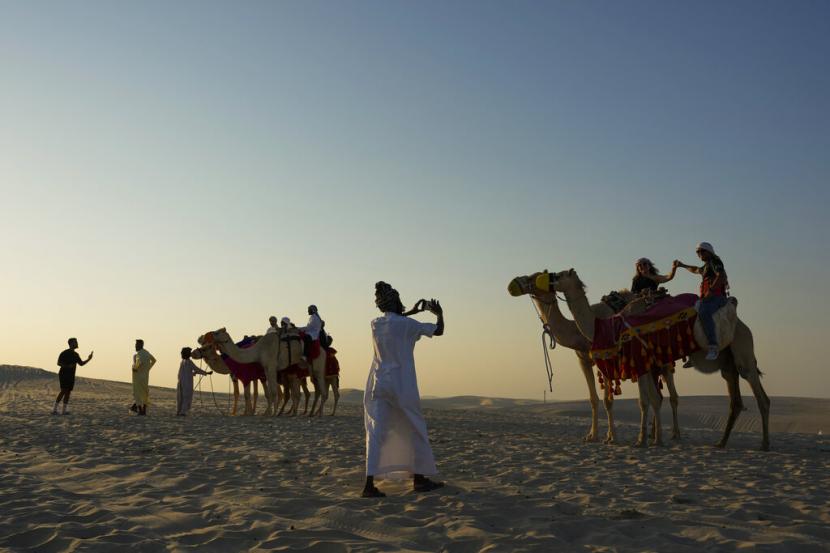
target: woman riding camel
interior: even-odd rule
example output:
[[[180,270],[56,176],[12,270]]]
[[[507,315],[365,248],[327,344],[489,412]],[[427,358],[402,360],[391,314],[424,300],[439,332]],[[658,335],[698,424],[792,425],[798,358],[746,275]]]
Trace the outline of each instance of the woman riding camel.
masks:
[[[644,257],[637,260],[635,264],[635,275],[632,280],[631,292],[638,294],[645,291],[656,292],[660,284],[666,283],[670,281],[674,278],[677,267],[674,265],[669,275],[661,275],[651,260]]]
[[[704,264],[700,267],[687,265],[678,260],[674,260],[674,266],[686,269],[692,273],[702,275],[698,313],[709,345],[706,360],[717,360],[719,349],[713,314],[727,304],[728,288],[727,275],[722,261],[715,253],[713,246],[707,242],[701,242],[695,251]]]

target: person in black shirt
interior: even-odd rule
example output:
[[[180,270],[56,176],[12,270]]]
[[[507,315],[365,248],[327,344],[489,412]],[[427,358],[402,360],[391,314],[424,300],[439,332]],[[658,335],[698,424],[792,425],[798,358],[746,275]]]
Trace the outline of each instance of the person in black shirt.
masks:
[[[659,285],[668,282],[674,278],[677,267],[673,266],[672,270],[669,275],[661,275],[650,259],[646,258],[641,258],[636,261],[635,266],[636,273],[632,280],[631,292],[638,294],[644,291],[649,291],[653,292],[657,290]]]
[[[57,363],[60,367],[59,376],[60,387],[61,389],[56,399],[52,413],[54,415],[58,415],[58,404],[63,400],[62,414],[68,415],[67,406],[71,392],[74,388],[76,367],[78,365],[82,366],[89,362],[93,356],[93,352],[91,352],[86,360],[82,360],[76,350],[78,346],[77,338],[70,338],[68,341],[69,348],[63,351],[59,356]]]

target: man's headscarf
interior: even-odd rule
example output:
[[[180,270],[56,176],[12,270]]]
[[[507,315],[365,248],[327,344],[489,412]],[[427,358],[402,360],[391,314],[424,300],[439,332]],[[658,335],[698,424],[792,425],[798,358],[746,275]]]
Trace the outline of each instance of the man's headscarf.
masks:
[[[383,312],[392,312],[399,313],[403,311],[403,308],[398,291],[394,289],[391,285],[382,281],[378,281],[375,286],[375,303],[379,310]]]

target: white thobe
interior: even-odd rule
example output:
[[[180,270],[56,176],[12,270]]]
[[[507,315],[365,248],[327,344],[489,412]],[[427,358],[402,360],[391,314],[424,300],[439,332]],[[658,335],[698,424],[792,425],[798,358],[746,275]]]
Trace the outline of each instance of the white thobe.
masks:
[[[266,335],[269,334],[276,333],[280,330],[278,328],[273,326],[269,326],[265,333]]]
[[[414,362],[414,346],[421,336],[432,337],[437,328],[435,324],[423,323],[411,318],[392,313],[387,313],[371,322],[374,346],[374,358],[370,369],[364,397],[364,415],[366,434],[366,473],[369,477],[401,472],[428,475],[437,474],[434,458],[428,438],[426,423],[420,408],[420,400]]]
[[[177,414],[187,414],[191,407],[193,395],[193,384],[194,374],[207,375],[207,372],[199,369],[191,359],[183,359],[181,362],[178,375],[177,396]]]
[[[318,340],[320,332],[322,328],[322,321],[318,314],[315,313],[309,316],[309,319],[307,325],[301,329],[307,335],[313,340]]]

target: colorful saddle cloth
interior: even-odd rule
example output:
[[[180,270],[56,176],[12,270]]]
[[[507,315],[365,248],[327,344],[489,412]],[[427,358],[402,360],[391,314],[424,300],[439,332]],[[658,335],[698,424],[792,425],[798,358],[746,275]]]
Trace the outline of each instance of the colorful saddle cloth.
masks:
[[[264,369],[259,363],[242,363],[235,361],[225,354],[222,357],[232,374],[246,386],[253,380],[267,381]],[[254,345],[255,340],[246,339],[235,344],[242,349],[246,349]]]
[[[634,315],[619,314],[607,319],[597,319],[594,328],[594,340],[591,347],[591,355],[599,370],[600,384],[616,383],[615,393],[619,394],[619,381],[629,379],[635,382],[643,375],[655,368],[663,367],[698,350],[699,346],[694,338],[693,330],[697,315],[695,307],[698,297],[694,294],[682,294],[661,299],[644,312]]]

